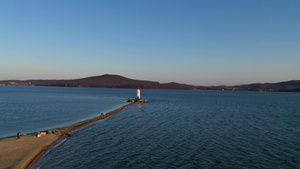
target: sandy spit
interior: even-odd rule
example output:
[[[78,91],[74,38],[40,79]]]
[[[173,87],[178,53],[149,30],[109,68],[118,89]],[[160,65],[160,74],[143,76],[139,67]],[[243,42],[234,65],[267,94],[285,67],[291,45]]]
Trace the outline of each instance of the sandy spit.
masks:
[[[126,105],[107,113],[101,114],[101,115],[91,119],[71,125],[55,129],[55,130],[59,131],[59,134],[47,134],[40,137],[36,137],[36,133],[31,133],[27,135],[24,135],[19,138],[15,137],[4,138],[0,139],[0,169],[5,169],[9,168],[16,169],[25,168],[29,168],[36,163],[41,156],[54,144],[56,143],[56,141],[65,137],[71,136],[69,133],[80,128],[92,123],[106,118],[121,111],[127,107],[136,103],[132,103]]]

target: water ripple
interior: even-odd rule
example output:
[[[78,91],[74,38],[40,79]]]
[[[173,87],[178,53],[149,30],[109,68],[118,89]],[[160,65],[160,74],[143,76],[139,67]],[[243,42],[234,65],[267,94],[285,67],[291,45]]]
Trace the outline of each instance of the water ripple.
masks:
[[[300,98],[292,94],[247,92],[182,91],[149,90],[148,97],[151,102],[132,106],[106,120],[79,131],[70,139],[40,161],[37,165],[46,168],[299,168],[300,145],[299,124],[300,105],[294,104],[296,98],[300,103]]]

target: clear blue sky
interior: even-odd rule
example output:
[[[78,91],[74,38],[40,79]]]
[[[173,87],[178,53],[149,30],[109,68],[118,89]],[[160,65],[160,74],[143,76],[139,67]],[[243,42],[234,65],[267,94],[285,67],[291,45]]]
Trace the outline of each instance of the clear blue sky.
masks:
[[[198,0],[106,0],[25,0],[0,1],[0,80],[17,79],[71,79],[106,74],[116,74],[135,79],[169,82],[173,81],[183,83],[198,85],[230,85],[260,82],[276,82],[295,79],[300,79],[300,0]]]

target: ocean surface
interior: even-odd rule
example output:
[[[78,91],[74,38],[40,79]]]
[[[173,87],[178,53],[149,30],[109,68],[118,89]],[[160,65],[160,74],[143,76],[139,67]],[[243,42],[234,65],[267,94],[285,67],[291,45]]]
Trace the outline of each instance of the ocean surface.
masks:
[[[46,169],[59,168],[123,168],[300,168],[300,93],[250,92],[210,91],[174,90],[141,90],[142,97],[149,100],[149,103],[137,104],[128,107],[124,110],[110,117],[73,132],[72,137],[61,140],[46,153],[33,168],[42,168]],[[1,136],[15,135],[17,131],[27,132],[67,125],[93,117],[126,104],[127,98],[134,98],[137,90],[131,89],[102,89],[80,88],[32,87],[20,87],[0,86]]]
[[[94,117],[98,116],[102,113],[108,112],[126,104],[126,99],[129,91],[133,96],[136,90],[108,89],[78,88],[45,87],[21,86],[0,86],[0,116],[1,120],[0,127],[0,137],[16,136],[17,132],[26,133],[66,126]]]

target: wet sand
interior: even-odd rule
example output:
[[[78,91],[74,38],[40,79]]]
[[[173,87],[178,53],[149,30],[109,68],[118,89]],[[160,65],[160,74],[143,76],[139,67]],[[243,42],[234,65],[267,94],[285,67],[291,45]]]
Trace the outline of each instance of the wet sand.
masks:
[[[132,103],[126,105],[107,113],[104,113],[97,117],[81,122],[72,125],[59,128],[53,130],[49,130],[56,134],[47,134],[40,137],[35,136],[38,133],[31,133],[27,135],[22,136],[18,139],[17,137],[4,138],[0,139],[0,169],[11,168],[17,169],[22,168],[29,168],[38,161],[38,160],[56,141],[65,137],[71,136],[69,133],[80,128],[92,123],[106,118],[121,111],[127,107],[136,103]]]

